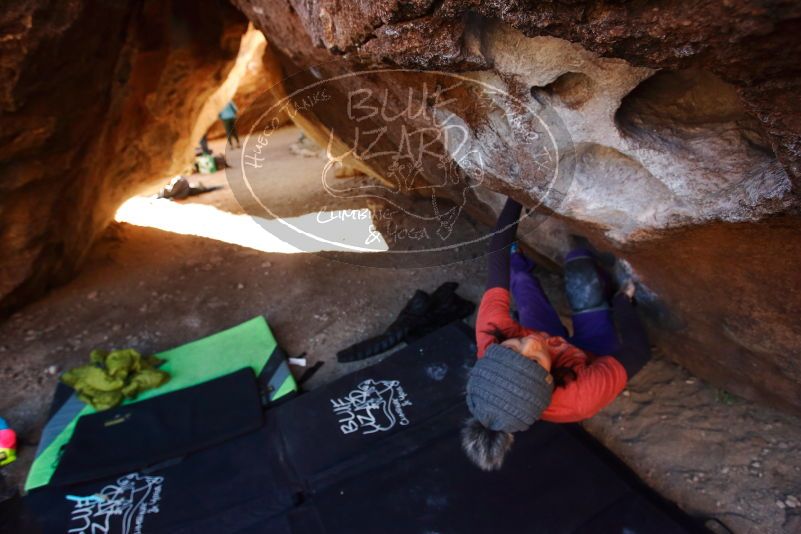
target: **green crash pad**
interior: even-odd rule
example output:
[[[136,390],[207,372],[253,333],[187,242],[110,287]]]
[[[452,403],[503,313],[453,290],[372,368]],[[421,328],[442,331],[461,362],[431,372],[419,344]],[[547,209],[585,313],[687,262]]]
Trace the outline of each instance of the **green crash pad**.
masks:
[[[210,336],[158,354],[165,362],[160,368],[171,374],[170,381],[156,389],[143,392],[135,399],[123,403],[130,404],[199,384],[232,373],[245,367],[251,367],[255,374],[259,374],[275,351],[277,343],[265,319],[259,316],[237,326]],[[79,417],[96,412],[93,408],[87,405],[80,412],[33,462],[25,486],[26,491],[48,484],[58,464],[60,451],[70,440]],[[289,375],[271,397],[274,400],[298,389],[293,377]]]

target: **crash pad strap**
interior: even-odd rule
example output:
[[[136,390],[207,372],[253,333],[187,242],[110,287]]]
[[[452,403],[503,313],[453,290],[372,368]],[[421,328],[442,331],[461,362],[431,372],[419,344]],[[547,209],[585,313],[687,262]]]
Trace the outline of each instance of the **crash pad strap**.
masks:
[[[170,381],[158,388],[144,392],[128,403],[134,403],[182,389],[226,375],[245,367],[249,367],[258,374],[275,351],[277,343],[265,319],[260,316],[227,330],[158,354],[165,362],[161,368],[170,373]],[[26,481],[25,489],[29,490],[48,484],[59,461],[60,450],[69,442],[79,417],[96,412],[91,406],[85,406],[80,412],[53,440],[34,461]],[[275,399],[296,389],[296,385],[290,375],[274,395]]]
[[[39,457],[69,423],[74,420],[85,406],[83,402],[78,399],[76,394],[72,393],[66,399],[51,415],[42,431],[39,443],[35,457]],[[69,388],[66,385],[59,383],[57,391],[63,388]]]

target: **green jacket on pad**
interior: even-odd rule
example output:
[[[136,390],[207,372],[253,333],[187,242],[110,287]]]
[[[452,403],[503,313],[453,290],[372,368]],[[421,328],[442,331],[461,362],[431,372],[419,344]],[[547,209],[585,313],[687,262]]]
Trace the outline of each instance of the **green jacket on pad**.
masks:
[[[154,356],[144,357],[134,349],[122,349],[109,352],[94,349],[90,355],[91,363],[67,371],[61,377],[61,381],[76,390],[78,398],[99,411],[110,409],[121,403],[124,398],[135,398],[140,392],[158,387],[168,381],[170,377],[169,373],[155,368],[164,361]]]

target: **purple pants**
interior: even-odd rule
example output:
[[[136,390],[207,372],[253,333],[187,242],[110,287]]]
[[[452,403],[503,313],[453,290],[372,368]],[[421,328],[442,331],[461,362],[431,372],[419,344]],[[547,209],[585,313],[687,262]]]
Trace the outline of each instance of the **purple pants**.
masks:
[[[568,332],[544,292],[537,278],[530,273],[534,263],[519,252],[514,252],[511,259],[511,271],[510,290],[518,311],[518,321],[523,327],[548,333],[550,335],[563,337],[578,348],[599,355],[615,354],[619,347],[619,342],[616,333],[611,308],[576,313],[572,317],[574,336],[568,336]],[[586,251],[580,249],[572,251],[567,255],[566,260],[586,255]]]

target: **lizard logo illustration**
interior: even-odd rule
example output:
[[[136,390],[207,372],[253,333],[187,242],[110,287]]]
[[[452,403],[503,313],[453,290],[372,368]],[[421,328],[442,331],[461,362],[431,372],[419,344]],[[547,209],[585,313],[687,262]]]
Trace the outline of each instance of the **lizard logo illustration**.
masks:
[[[341,149],[342,141],[337,138],[337,130],[330,129],[326,153],[327,162],[322,171],[322,184],[326,193],[336,198],[380,198],[396,209],[422,224],[435,223],[437,236],[442,243],[451,236],[454,226],[466,204],[471,190],[484,183],[484,163],[481,151],[471,147],[471,131],[453,115],[441,110],[424,115],[416,114],[414,120],[423,123],[417,128],[408,128],[405,124],[401,125],[397,144],[390,140],[390,124],[364,131],[359,123],[360,117],[354,113],[365,112],[370,118],[377,107],[371,105],[363,98],[358,106],[349,106],[354,122],[353,131],[344,133],[353,145],[346,150]],[[389,161],[383,175],[387,183],[343,187],[335,171],[351,159],[369,165],[375,161]],[[430,199],[429,210],[409,210],[404,200],[410,193],[422,194]],[[389,142],[393,148],[380,150],[375,147],[382,142]],[[364,88],[349,95],[351,100],[364,93]],[[398,121],[410,117],[408,112],[392,119]],[[429,88],[424,84],[422,90],[424,100]],[[413,105],[411,92],[409,105]]]
[[[410,424],[403,408],[412,405],[399,381],[366,379],[346,396],[338,399],[331,399],[333,412],[337,418],[339,427],[343,434],[351,434],[359,431],[363,434],[370,434],[390,430],[398,424],[404,426]]]
[[[135,472],[121,477],[113,484],[106,485],[95,494],[84,497],[67,497],[76,503],[70,515],[69,533],[117,532],[124,534],[140,534],[143,530],[145,515],[158,513],[164,477],[144,476]]]

